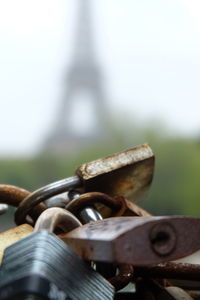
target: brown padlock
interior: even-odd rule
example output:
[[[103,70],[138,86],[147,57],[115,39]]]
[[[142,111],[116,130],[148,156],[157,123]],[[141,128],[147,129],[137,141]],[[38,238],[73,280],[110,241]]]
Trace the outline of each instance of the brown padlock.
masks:
[[[148,144],[144,144],[133,148],[102,158],[84,164],[77,168],[76,173],[82,180],[84,187],[84,192],[91,192],[96,191],[108,194],[112,196],[123,196],[132,201],[137,201],[142,198],[143,198],[151,183],[153,178],[154,168],[154,155],[152,150]]]
[[[33,228],[31,225],[27,224],[23,224],[23,225],[18,226],[8,230],[0,233],[0,262],[2,261],[4,250],[9,246],[21,239],[27,236],[33,232]]]
[[[160,263],[180,258],[188,255],[200,248],[200,241],[193,242],[199,234],[200,226],[200,219],[188,217],[116,217],[98,221],[84,225],[72,231],[62,238],[72,247],[75,252],[87,260],[100,261],[114,263],[118,263],[131,264],[135,266],[142,266]],[[186,229],[189,228],[189,235]]]
[[[123,196],[132,201],[137,201],[142,198],[143,198],[152,181],[154,168],[154,154],[148,144],[144,144],[139,146],[122,152],[116,153],[110,156],[103,158],[84,164],[76,170],[76,175],[53,183],[38,190],[25,198],[19,206],[15,214],[15,220],[17,225],[22,224],[26,221],[26,217],[32,210],[35,206],[51,197],[67,191],[70,189],[78,188],[83,192],[92,192],[96,191],[108,194],[113,197],[119,196]]]

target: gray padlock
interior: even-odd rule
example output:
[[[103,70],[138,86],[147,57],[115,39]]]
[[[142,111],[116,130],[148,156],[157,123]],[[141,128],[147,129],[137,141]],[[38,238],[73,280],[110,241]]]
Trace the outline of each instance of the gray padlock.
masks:
[[[27,237],[14,244],[6,249],[4,255],[0,273],[0,300],[13,299],[30,299],[26,297],[31,295],[32,299],[65,300],[80,300],[84,299],[89,300],[106,300],[113,299],[114,295],[114,288],[99,274],[95,271],[84,261],[75,254],[61,239],[51,232],[59,225],[63,228],[71,226],[71,228],[77,227],[80,223],[76,220],[74,216],[63,209],[59,208],[50,208],[42,213],[36,224],[35,232]]]

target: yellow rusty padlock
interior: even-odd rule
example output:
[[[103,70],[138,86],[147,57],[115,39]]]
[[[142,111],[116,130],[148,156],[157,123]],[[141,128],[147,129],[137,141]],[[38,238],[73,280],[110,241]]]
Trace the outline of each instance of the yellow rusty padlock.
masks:
[[[18,226],[0,233],[0,264],[1,262],[3,257],[4,251],[6,248],[19,240],[27,236],[33,232],[33,228],[31,225],[27,224],[23,224],[23,225]]]

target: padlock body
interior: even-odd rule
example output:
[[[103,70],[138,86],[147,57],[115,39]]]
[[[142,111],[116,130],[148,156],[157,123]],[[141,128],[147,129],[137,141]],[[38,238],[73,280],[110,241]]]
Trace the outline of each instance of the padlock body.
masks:
[[[0,233],[0,264],[1,262],[3,257],[4,251],[6,248],[14,243],[27,236],[33,232],[33,228],[31,225],[27,224],[22,224],[24,225],[17,226],[13,228]]]
[[[60,239],[54,234],[44,230],[40,230],[23,239],[9,247],[5,250],[0,273],[0,300],[11,299],[16,299],[13,297],[21,297],[22,300],[25,295],[33,294],[41,299],[57,300],[77,300],[86,299],[90,300],[99,299],[106,300],[113,299],[114,291],[113,287],[99,274],[92,269],[88,264],[79,257]]]

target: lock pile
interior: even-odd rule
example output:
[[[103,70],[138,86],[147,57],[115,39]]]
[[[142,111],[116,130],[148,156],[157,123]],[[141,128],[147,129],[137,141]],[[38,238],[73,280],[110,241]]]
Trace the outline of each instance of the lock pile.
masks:
[[[17,207],[15,214],[16,227],[0,234],[0,253],[2,261],[0,271],[0,299],[4,300],[13,299],[83,300],[140,299],[200,299],[200,266],[196,265],[174,262],[174,260],[184,257],[200,249],[200,219],[180,216],[153,216],[135,203],[144,197],[152,181],[154,170],[154,155],[148,143],[135,148],[84,164],[77,169],[74,176],[53,183],[31,193],[18,187],[6,185],[0,185],[0,212],[5,213],[7,204]]]

